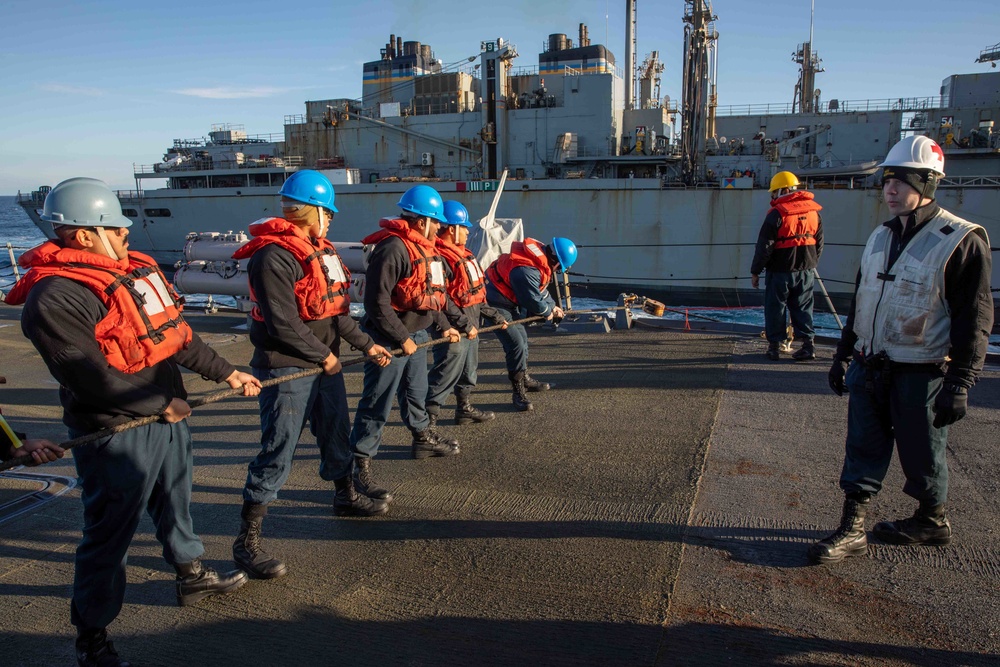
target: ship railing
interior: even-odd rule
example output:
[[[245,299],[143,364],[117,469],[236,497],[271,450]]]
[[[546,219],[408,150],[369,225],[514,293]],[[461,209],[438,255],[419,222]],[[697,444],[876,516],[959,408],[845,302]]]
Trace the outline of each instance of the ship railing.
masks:
[[[996,188],[1000,187],[1000,177],[994,176],[954,176],[950,177],[945,177],[940,180],[939,187],[960,187],[964,188],[973,187],[983,187]]]
[[[605,158],[614,157],[614,155],[607,147],[593,146],[586,146],[582,147],[578,145],[575,151],[559,151],[565,153],[568,159],[591,158]],[[550,149],[547,154],[548,161],[552,162],[556,153],[555,149]]]
[[[513,67],[508,71],[508,76],[512,77],[517,76],[531,76],[538,75],[538,66],[519,66],[517,67]]]
[[[852,100],[842,100],[832,99],[817,106],[815,114],[872,112],[881,111],[916,111],[940,108],[940,99],[936,97],[918,97],[916,98],[899,98]],[[766,103],[761,104],[718,106],[716,110],[716,116],[739,116],[789,114],[793,113],[793,105],[789,103]],[[794,111],[801,113],[800,108]]]
[[[162,175],[163,178],[168,178],[174,175],[192,171],[210,171],[218,169],[280,168],[301,167],[304,163],[304,156],[290,156],[255,158],[251,155],[244,158],[243,162],[195,159],[167,169],[162,168],[163,163],[139,165],[134,165],[133,169],[134,175],[155,174]]]
[[[37,191],[34,191],[30,193],[22,193],[19,191],[16,196],[16,200],[18,204],[27,203],[31,203],[41,205],[44,203],[45,195]]]
[[[116,190],[115,193],[117,197],[120,201],[138,201],[142,199],[142,192],[138,190]]]
[[[280,133],[266,133],[250,135],[246,135],[244,138],[230,141],[217,141],[211,142],[215,145],[238,145],[246,143],[252,144],[265,143],[275,143],[284,141],[284,132]]]

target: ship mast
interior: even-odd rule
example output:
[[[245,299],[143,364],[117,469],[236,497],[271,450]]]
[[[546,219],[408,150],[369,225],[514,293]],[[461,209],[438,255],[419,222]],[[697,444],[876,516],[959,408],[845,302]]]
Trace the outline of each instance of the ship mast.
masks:
[[[683,175],[686,183],[693,184],[705,178],[705,154],[707,137],[715,135],[715,114],[717,102],[717,47],[718,35],[713,22],[717,20],[708,0],[685,0],[684,61],[682,91],[682,131]]]
[[[813,33],[815,0],[811,4],[810,31],[809,41],[798,46],[797,50],[793,54],[793,61],[801,66],[800,75],[793,94],[792,113],[813,113],[817,111],[819,92],[815,87],[815,74],[825,71],[821,66],[821,61],[818,55],[813,49]]]
[[[636,60],[636,6],[637,0],[626,0],[625,73],[625,85],[624,98],[625,110],[631,110],[635,108],[635,86]]]

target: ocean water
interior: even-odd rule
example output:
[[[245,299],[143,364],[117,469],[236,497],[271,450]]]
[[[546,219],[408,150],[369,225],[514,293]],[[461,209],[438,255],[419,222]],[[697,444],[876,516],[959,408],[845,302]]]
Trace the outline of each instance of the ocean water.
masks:
[[[13,196],[1,196],[0,201],[0,290],[4,290],[14,283],[14,272],[11,266],[10,255],[7,244],[11,245],[16,259],[25,251],[44,241],[45,237],[32,222],[26,213]]]

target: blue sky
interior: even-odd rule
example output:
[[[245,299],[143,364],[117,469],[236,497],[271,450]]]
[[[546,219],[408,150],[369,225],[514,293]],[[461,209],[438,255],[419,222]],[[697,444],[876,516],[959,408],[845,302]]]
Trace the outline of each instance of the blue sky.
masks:
[[[377,58],[390,33],[432,45],[436,56],[448,64],[478,53],[480,40],[503,37],[517,45],[520,65],[534,66],[548,33],[563,32],[576,40],[578,23],[587,23],[592,43],[606,43],[621,64],[624,60],[624,2],[526,0],[443,2],[420,0],[262,2],[217,0],[153,2],[109,0],[7,0],[0,12],[0,194],[11,194],[79,175],[98,177],[119,188],[134,187],[131,165],[157,162],[175,138],[204,137],[213,123],[242,123],[250,133],[282,132],[284,115],[304,113],[303,100],[361,96],[361,63]],[[974,63],[982,48],[1000,42],[1000,10],[994,0],[881,2],[816,0],[815,46],[827,71],[816,78],[825,100],[936,96],[941,80],[950,74],[991,71],[988,65]],[[790,54],[809,34],[810,0],[717,0],[711,4],[719,18],[719,96],[721,105],[790,101],[797,74]],[[638,0],[638,60],[655,48],[666,65],[661,93],[680,98],[683,0]]]

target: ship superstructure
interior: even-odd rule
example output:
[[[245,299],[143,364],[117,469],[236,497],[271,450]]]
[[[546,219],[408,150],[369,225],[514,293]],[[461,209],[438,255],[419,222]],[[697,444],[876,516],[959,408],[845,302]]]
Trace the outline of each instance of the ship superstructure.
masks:
[[[944,206],[1000,235],[992,212],[1000,206],[1000,135],[992,125],[1000,115],[1000,72],[956,75],[945,80],[936,96],[879,100],[824,99],[814,85],[822,64],[809,38],[791,54],[801,71],[790,104],[719,106],[716,79],[717,17],[705,0],[685,0],[683,94],[679,104],[659,95],[659,80],[665,68],[655,51],[636,66],[635,0],[629,0],[624,69],[605,46],[591,42],[587,26],[580,24],[574,40],[563,33],[552,33],[538,51],[535,66],[519,67],[518,47],[501,38],[481,41],[477,52],[451,64],[440,61],[429,45],[392,34],[375,59],[362,65],[362,98],[307,100],[303,113],[286,116],[283,134],[250,137],[239,126],[214,126],[208,141],[176,141],[160,164],[135,166],[136,191],[121,194],[124,209],[139,225],[133,229],[133,245],[169,262],[179,258],[188,232],[239,230],[256,218],[276,214],[276,193],[288,172],[315,167],[331,177],[344,204],[329,235],[335,241],[355,241],[368,233],[413,182],[430,182],[448,198],[458,198],[476,215],[485,214],[503,170],[509,177],[496,216],[521,219],[531,236],[569,236],[582,248],[573,282],[614,290],[626,286],[696,298],[729,299],[749,294],[748,269],[759,224],[769,203],[765,185],[777,170],[792,170],[821,193],[829,249],[821,265],[832,292],[850,292],[861,244],[885,215],[874,179],[878,163],[897,140],[911,133],[927,134],[939,142],[946,152],[948,177],[937,192]],[[151,189],[147,184],[166,178],[166,187]],[[40,196],[27,209],[40,206]]]

